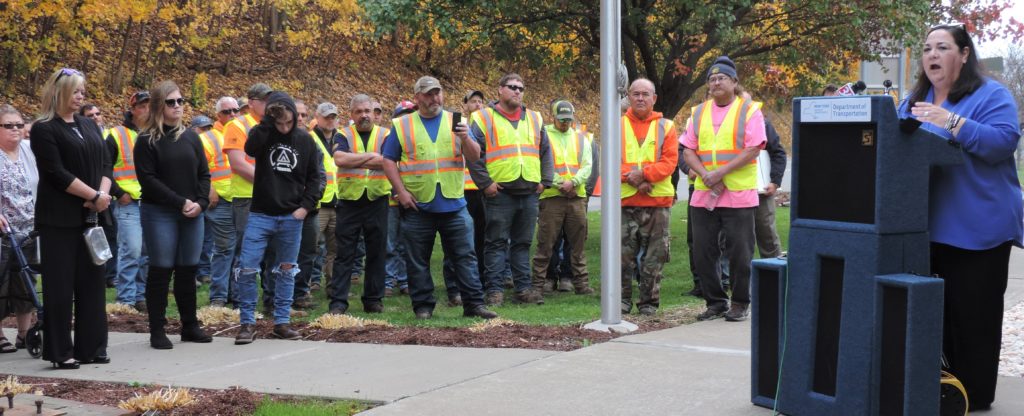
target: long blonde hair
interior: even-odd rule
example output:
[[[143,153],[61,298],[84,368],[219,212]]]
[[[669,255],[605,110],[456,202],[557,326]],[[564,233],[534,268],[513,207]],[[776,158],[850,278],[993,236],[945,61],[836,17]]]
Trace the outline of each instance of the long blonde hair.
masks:
[[[150,134],[149,143],[154,144],[164,136],[167,132],[163,132],[164,120],[163,111],[167,106],[165,101],[170,94],[176,91],[180,92],[180,88],[173,81],[167,80],[157,84],[150,90],[149,115],[139,134]],[[181,118],[175,124],[171,131],[173,132],[172,141],[177,141],[185,130]]]
[[[75,90],[84,85],[85,79],[83,74],[76,70],[68,68],[64,68],[56,71],[49,77],[43,86],[41,94],[41,112],[38,121],[43,122],[56,118],[60,112],[64,111],[73,97]]]

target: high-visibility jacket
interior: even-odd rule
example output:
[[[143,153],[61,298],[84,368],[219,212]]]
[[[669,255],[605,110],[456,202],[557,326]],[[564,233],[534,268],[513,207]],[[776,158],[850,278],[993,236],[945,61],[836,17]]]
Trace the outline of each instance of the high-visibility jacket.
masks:
[[[473,180],[469,171],[468,167],[464,169],[464,189],[467,190],[477,191],[479,189]]]
[[[392,187],[382,170],[374,170],[362,168],[348,169],[337,168],[337,195],[339,199],[348,200],[358,200],[365,191],[368,199],[373,200],[389,195]],[[387,129],[374,125],[370,133],[370,138],[365,148],[359,133],[353,124],[340,129],[341,133],[347,138],[350,153],[366,153],[368,150],[380,154],[384,141],[389,133]]]
[[[554,161],[554,173],[564,181],[571,181],[577,174],[583,163],[584,152],[590,152],[590,144],[586,134],[570,127],[564,134],[552,125],[547,125],[546,129]],[[561,192],[553,187],[544,190],[539,199],[562,196]],[[585,181],[576,185],[577,196],[586,197]]]
[[[512,182],[521,177],[527,181],[539,183],[541,179],[540,151],[541,129],[543,125],[543,118],[537,112],[524,109],[522,117],[515,128],[504,116],[496,114],[497,110],[489,107],[473,113],[472,118],[484,135],[486,147],[485,161],[487,170],[492,180],[497,183]]]
[[[141,186],[138,181],[135,169],[133,151],[137,137],[137,132],[122,125],[111,129],[110,133],[114,138],[118,147],[119,157],[115,162],[113,166],[113,176],[119,188],[129,195],[133,199],[138,200],[141,195]]]
[[[325,172],[326,183],[323,195],[319,202],[320,204],[329,203],[338,196],[338,191],[336,183],[336,179],[338,168],[334,161],[332,152],[324,144],[322,139],[315,129],[310,129],[309,132],[317,145],[323,156],[323,165]],[[333,143],[331,143],[331,149],[333,149]]]
[[[205,132],[200,135],[207,159],[211,178],[211,185],[215,190],[219,198],[227,201],[232,201],[231,188],[231,176],[230,165],[227,157],[223,152],[223,139],[220,133],[212,129]]]
[[[712,171],[718,169],[739,156],[743,150],[747,122],[761,107],[761,102],[747,102],[738,96],[730,106],[717,132],[715,133],[712,118],[712,109],[713,101],[709,100],[700,105],[693,107],[691,118],[693,129],[698,139],[697,155],[701,158],[705,170]],[[730,172],[723,178],[726,188],[731,191],[753,190],[757,188],[757,158],[753,158],[749,163]],[[709,190],[699,175],[695,180],[695,190]]]
[[[402,156],[398,166],[404,187],[421,203],[430,203],[435,197],[437,186],[440,185],[442,195],[447,198],[455,199],[464,197],[464,179],[463,174],[465,166],[461,148],[461,141],[455,140],[452,131],[452,114],[444,110],[435,142],[431,140],[418,112],[408,114],[391,121],[402,148]]]
[[[660,118],[655,122],[650,123],[643,143],[639,144],[628,117],[623,116],[621,122],[622,150],[622,162],[624,166],[635,167],[641,171],[645,164],[658,161],[662,155],[662,149],[667,133],[673,129],[673,123],[670,119]],[[651,197],[669,197],[674,196],[674,189],[671,182],[671,175],[662,180],[652,184]],[[623,182],[621,186],[621,198],[626,199],[636,194],[639,190],[628,183]]]
[[[236,173],[232,173],[231,183],[231,194],[233,198],[252,198],[253,184]],[[259,123],[251,114],[246,114],[238,117],[229,122],[225,129],[224,137],[230,134],[233,129],[240,129],[243,134],[247,136],[250,130]],[[247,154],[245,154],[245,161],[250,164],[255,165],[255,160]]]

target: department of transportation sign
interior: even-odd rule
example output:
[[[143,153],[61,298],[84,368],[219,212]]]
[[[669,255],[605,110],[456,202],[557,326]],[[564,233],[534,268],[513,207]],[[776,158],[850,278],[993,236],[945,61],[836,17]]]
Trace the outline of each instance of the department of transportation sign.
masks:
[[[869,97],[859,97],[857,98],[806,99],[801,100],[801,122],[871,122],[871,101]]]

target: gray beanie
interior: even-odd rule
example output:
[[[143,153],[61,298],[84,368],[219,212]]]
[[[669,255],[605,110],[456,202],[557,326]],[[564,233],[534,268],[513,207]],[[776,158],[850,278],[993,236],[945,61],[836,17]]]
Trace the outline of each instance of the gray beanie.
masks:
[[[724,74],[734,79],[738,79],[735,63],[727,56],[720,56],[714,62],[708,72],[708,78],[715,74]]]

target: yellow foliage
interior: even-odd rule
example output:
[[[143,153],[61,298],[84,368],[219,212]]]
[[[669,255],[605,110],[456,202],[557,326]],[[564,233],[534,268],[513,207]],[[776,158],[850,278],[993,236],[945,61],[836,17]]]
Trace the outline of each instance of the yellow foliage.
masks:
[[[517,322],[502,318],[496,318],[494,319],[486,320],[473,325],[468,328],[470,331],[475,333],[485,331],[494,328],[504,326],[512,326],[517,324]]]
[[[12,375],[7,377],[3,382],[0,382],[0,396],[6,396],[7,394],[11,394],[15,395],[25,393],[31,391],[31,385],[23,384],[19,382],[17,377]]]
[[[106,313],[110,315],[140,315],[142,314],[131,305],[124,304],[120,303],[111,303],[105,305]]]
[[[343,314],[323,314],[309,324],[309,328],[317,328],[331,330],[335,330],[345,328],[363,328],[369,326],[391,327],[392,326],[389,322],[382,320],[373,320],[361,318]]]

